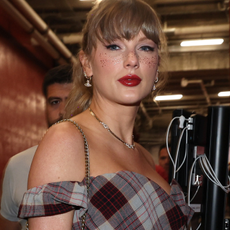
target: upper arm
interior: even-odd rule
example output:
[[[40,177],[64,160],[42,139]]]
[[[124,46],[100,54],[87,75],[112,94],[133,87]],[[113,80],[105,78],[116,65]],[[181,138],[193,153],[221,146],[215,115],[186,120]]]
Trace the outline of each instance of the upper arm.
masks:
[[[40,144],[36,152],[32,163],[30,172],[29,177],[28,188],[31,188],[40,185],[46,184],[51,182],[66,181],[82,181],[85,175],[85,167],[84,163],[85,161],[84,142],[81,133],[77,131],[75,127],[71,124],[64,124],[64,123],[50,128]],[[29,220],[30,230],[49,230],[56,229],[54,230],[71,229],[72,227],[73,219],[73,215],[74,211],[68,211],[70,212],[50,216],[30,218]]]
[[[84,159],[84,142],[81,133],[73,125],[67,122],[54,126],[50,128],[41,142],[35,154],[31,167],[28,183],[28,188],[30,188],[52,182],[63,181],[79,181],[83,180],[85,174]]]
[[[71,230],[72,228],[72,223],[74,210],[69,212],[57,215],[51,216],[41,217],[33,218],[29,219],[28,224],[29,222],[29,230],[61,230],[65,229],[66,230]]]

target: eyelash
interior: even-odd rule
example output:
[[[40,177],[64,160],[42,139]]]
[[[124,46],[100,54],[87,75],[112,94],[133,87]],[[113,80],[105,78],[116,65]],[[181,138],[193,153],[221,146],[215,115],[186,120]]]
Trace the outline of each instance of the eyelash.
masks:
[[[119,50],[116,48],[121,48],[119,46],[115,44],[113,44],[105,46],[107,49],[112,50]]]
[[[60,101],[58,100],[52,100],[51,102],[50,100],[50,105],[53,106],[54,106],[60,103]]]
[[[153,52],[155,50],[154,47],[148,46],[143,46],[139,48],[141,49],[139,50],[142,50],[148,52]],[[112,50],[117,50],[121,48],[119,46],[115,44],[111,44],[111,45],[104,46],[107,48],[105,49]]]
[[[153,52],[154,51],[154,47],[148,46],[143,46],[139,49],[146,51],[147,52]],[[147,47],[147,51],[146,49]]]

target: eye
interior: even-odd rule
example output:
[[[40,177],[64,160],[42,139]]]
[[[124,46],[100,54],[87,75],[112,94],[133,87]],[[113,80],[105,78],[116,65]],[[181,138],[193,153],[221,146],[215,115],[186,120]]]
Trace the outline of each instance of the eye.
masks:
[[[54,106],[60,103],[60,101],[58,100],[53,100],[49,101],[49,104],[52,106]]]
[[[143,46],[139,48],[141,49],[139,50],[142,50],[148,52],[153,52],[154,51],[154,47],[148,46]]]
[[[118,50],[121,48],[119,46],[115,44],[110,44],[112,45],[108,45],[105,47],[109,50]]]

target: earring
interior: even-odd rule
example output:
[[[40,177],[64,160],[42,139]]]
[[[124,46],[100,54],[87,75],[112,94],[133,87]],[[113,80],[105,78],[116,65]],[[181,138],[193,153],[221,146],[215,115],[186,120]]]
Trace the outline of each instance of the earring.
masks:
[[[84,71],[84,75],[87,80],[85,84],[83,84],[87,87],[92,87],[91,82],[90,84],[91,78],[92,77],[87,76],[85,72]]]
[[[152,90],[153,91],[157,90],[156,89],[156,86],[155,85],[158,81],[158,74],[159,72],[157,68],[157,75],[155,80],[154,83]]]
[[[159,82],[158,81],[158,77],[159,71],[157,68],[157,77],[156,75],[155,83]]]

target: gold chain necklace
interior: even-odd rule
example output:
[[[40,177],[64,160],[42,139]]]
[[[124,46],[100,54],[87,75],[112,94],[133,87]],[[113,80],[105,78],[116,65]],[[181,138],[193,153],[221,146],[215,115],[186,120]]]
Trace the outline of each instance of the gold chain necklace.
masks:
[[[90,107],[89,110],[92,116],[94,116],[99,123],[103,125],[102,126],[110,132],[114,137],[120,141],[127,147],[131,149],[134,149],[135,147],[135,143],[131,144],[129,144],[124,141],[120,138],[114,133],[112,131],[108,126],[109,125],[107,125],[99,119],[91,109]]]

